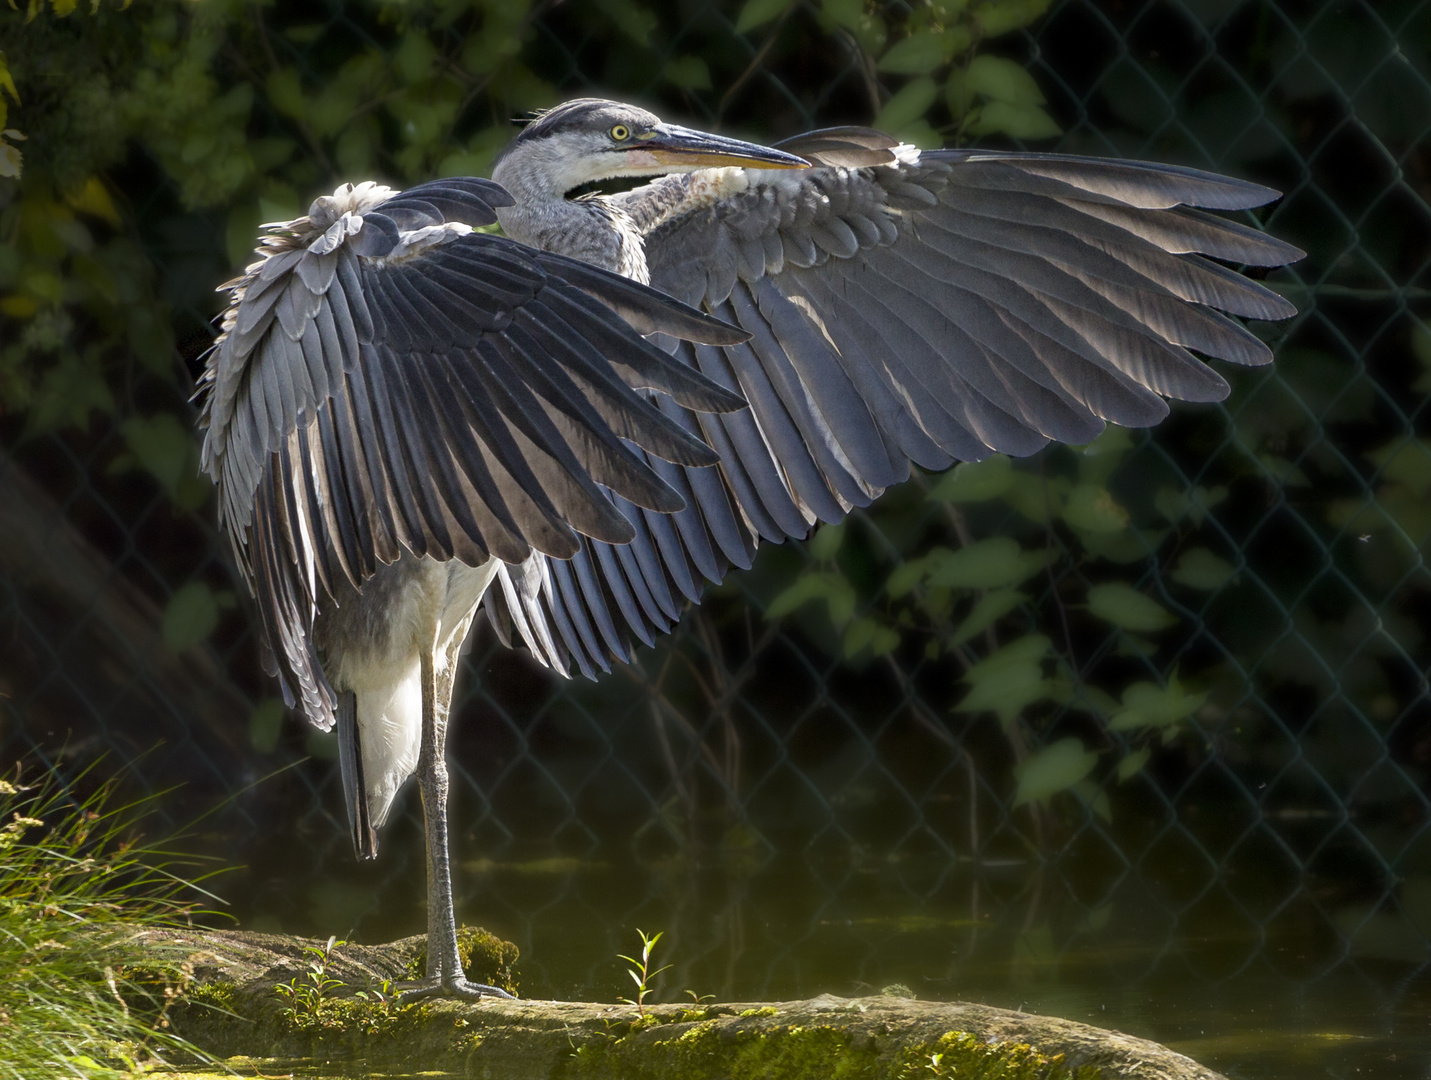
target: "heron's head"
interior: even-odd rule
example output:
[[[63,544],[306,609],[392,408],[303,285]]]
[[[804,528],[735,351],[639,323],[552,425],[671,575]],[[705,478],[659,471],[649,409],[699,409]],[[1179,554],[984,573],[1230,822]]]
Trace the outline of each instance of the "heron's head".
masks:
[[[772,169],[806,168],[809,162],[799,157],[755,144],[665,123],[646,109],[600,99],[576,99],[546,111],[524,128],[497,160],[492,177],[509,188],[539,187],[559,195],[586,183],[619,177],[648,176],[726,166]]]

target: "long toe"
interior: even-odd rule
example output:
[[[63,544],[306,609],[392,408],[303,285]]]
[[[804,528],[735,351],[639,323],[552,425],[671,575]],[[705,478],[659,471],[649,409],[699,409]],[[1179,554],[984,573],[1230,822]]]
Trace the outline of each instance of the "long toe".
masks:
[[[470,999],[485,997],[492,997],[509,1000],[518,1000],[513,995],[498,987],[474,982],[462,978],[444,982],[443,989],[444,995]]]
[[[398,1000],[401,1005],[434,998],[448,998],[473,1001],[485,998],[495,998],[518,1001],[514,996],[498,987],[472,982],[464,978],[454,979],[431,978],[422,980],[400,993]]]

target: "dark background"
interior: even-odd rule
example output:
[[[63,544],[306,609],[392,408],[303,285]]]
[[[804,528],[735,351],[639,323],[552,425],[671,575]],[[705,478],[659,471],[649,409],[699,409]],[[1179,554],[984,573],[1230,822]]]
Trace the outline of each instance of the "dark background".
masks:
[[[242,926],[375,940],[422,928],[421,829],[413,797],[371,866],[351,860],[330,743],[286,718],[259,669],[246,596],[217,537],[187,400],[220,303],[213,290],[246,260],[258,222],[291,217],[340,180],[484,173],[520,114],[587,92],[640,101],[671,118],[770,140],[826,123],[877,123],[923,144],[974,142],[1148,158],[1228,171],[1286,192],[1258,221],[1310,255],[1267,281],[1302,309],[1289,325],[1256,327],[1279,351],[1273,369],[1224,371],[1234,391],[1222,406],[1179,406],[1160,429],[910,484],[803,548],[770,549],[688,615],[676,635],[598,684],[562,681],[476,632],[453,741],[460,914],[519,942],[525,993],[615,998],[636,926],[667,931],[667,997],[689,989],[734,1000],[856,992],[899,980],[927,998],[974,996],[1082,1017],[1090,993],[1138,1033],[1195,1042],[1229,1023],[1198,1009],[1301,1001],[1317,1031],[1348,1009],[1391,1042],[1360,1050],[1379,1076],[1424,1075],[1398,1037],[1424,1038],[1431,936],[1426,538],[1431,535],[1431,340],[1424,319],[1431,234],[1431,4],[1212,0],[902,4],[583,0],[557,4],[109,3],[0,12],[8,144],[24,154],[21,176],[0,180],[0,753],[66,775],[94,761],[163,796],[164,827],[192,826],[190,844],[241,866],[218,885]],[[1008,536],[1030,570],[976,591],[941,569],[955,551]],[[1252,1040],[1199,1051],[1235,1075],[1278,1075],[1297,1054],[1282,1046],[1267,1064]],[[1328,1051],[1313,1067],[1352,1076],[1353,1059]],[[967,622],[984,600],[1003,608],[986,626]]]

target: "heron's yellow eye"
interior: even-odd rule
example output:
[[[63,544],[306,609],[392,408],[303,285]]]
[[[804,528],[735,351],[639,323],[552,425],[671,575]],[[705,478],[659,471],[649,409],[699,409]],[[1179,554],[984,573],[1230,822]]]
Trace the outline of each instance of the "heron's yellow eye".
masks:
[[[610,134],[613,139],[617,141],[623,141],[630,137],[630,129],[625,125],[621,124],[617,124],[610,129]]]

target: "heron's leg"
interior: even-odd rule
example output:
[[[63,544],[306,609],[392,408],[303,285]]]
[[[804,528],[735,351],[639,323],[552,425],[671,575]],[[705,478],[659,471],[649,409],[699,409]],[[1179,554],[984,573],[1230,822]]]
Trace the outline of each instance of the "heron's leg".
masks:
[[[417,773],[422,799],[427,843],[428,945],[427,978],[416,988],[403,994],[404,1001],[433,995],[474,999],[486,996],[512,997],[500,988],[467,981],[459,959],[447,826],[447,805],[449,782],[445,756],[446,733],[459,641],[449,648],[447,669],[439,676],[435,670],[433,650],[425,650],[421,658],[422,702],[422,734]]]

